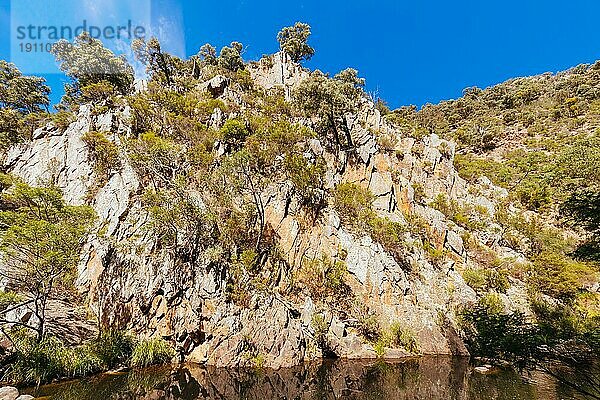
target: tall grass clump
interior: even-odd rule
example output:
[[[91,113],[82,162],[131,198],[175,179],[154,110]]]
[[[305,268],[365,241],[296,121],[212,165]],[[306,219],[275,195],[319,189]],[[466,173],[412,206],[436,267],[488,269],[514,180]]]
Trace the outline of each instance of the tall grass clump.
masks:
[[[122,331],[111,329],[103,332],[95,339],[90,342],[89,346],[102,362],[106,369],[110,369],[127,363],[133,352],[135,345],[135,339],[130,335]]]
[[[174,355],[174,351],[170,345],[163,338],[157,337],[159,338],[143,339],[138,341],[133,350],[130,363],[132,367],[146,367],[151,365],[168,363]]]
[[[46,383],[58,378],[70,378],[84,376],[99,372],[104,368],[102,362],[89,346],[84,345],[71,348],[67,347],[57,338],[48,336],[38,343],[34,338],[28,336],[18,339],[15,361],[5,370],[4,379],[14,383],[37,384]]]
[[[50,382],[57,379],[82,377],[103,371],[123,366],[145,367],[150,365],[168,362],[174,356],[174,351],[166,341],[160,338],[136,340],[133,336],[119,330],[108,330],[102,332],[98,337],[86,343],[77,346],[69,347],[56,337],[48,336],[39,341],[34,337],[23,333],[15,335],[15,361],[4,370],[3,379],[14,384],[40,384]]]
[[[389,328],[381,331],[377,339],[373,344],[374,349],[379,357],[384,356],[386,347],[400,347],[411,353],[416,354],[420,352],[419,344],[415,335],[412,331],[405,327],[399,322],[395,322],[389,326]]]

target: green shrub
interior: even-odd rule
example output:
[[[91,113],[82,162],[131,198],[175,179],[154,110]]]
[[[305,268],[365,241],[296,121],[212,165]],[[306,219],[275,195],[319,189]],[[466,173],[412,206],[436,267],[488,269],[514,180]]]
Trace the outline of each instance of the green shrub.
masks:
[[[416,213],[412,213],[408,212],[403,214],[404,217],[407,222],[407,228],[413,235],[417,236],[428,237],[428,232],[429,224],[426,219]]]
[[[403,234],[407,231],[407,227],[400,223],[391,221],[387,218],[379,218],[372,207],[374,197],[370,191],[353,183],[340,183],[334,190],[334,207],[338,212],[343,223],[370,235],[375,241],[379,243],[398,260],[402,257],[404,246]]]
[[[88,149],[90,158],[94,165],[94,171],[102,182],[106,181],[110,175],[111,172],[120,168],[121,164],[119,157],[119,150],[115,143],[107,139],[104,133],[95,131],[85,132],[82,138]]]
[[[486,277],[482,269],[475,269],[469,268],[462,271],[462,276],[465,282],[468,285],[475,290],[478,291],[484,290],[486,283]]]
[[[478,230],[483,229],[487,224],[481,219],[487,215],[487,209],[480,207],[474,207],[467,205],[461,206],[456,200],[452,199],[449,200],[444,193],[440,193],[433,201],[429,203],[429,206],[438,210],[458,225],[469,230]]]
[[[103,367],[102,362],[89,346],[83,345],[71,348],[67,347],[57,338],[48,336],[38,342],[32,337],[23,335],[17,341],[17,348],[16,359],[7,369],[4,378],[14,383],[31,384],[37,384],[46,383],[58,378],[68,378],[85,376],[101,371]]]
[[[387,104],[383,99],[379,98],[377,98],[375,102],[375,108],[379,111],[381,116],[385,116],[391,113],[392,112]]]
[[[131,356],[135,343],[135,339],[130,335],[122,331],[110,329],[102,332],[99,336],[88,344],[89,348],[95,353],[97,357],[101,360],[104,367],[110,369],[126,363]]]
[[[381,218],[373,216],[368,222],[372,238],[379,243],[394,256],[400,256],[404,249],[404,241],[403,236],[407,231],[406,226],[400,223],[391,221],[387,218]]]
[[[308,210],[312,211],[313,217],[317,216],[320,210],[324,205],[324,179],[326,168],[324,161],[320,159],[315,162],[311,162],[301,154],[294,153],[284,159],[284,168],[286,175],[294,185],[295,192],[300,196],[303,206]]]
[[[529,361],[537,352],[538,346],[542,344],[544,339],[536,325],[528,322],[524,314],[518,312],[504,313],[499,309],[496,299],[492,296],[481,300],[476,304],[465,308],[461,313],[462,328],[466,335],[466,343],[472,355],[482,357],[499,360],[513,361],[521,365]]]
[[[333,194],[333,204],[343,223],[364,230],[368,229],[367,223],[373,216],[372,204],[374,197],[370,191],[354,183],[340,183],[335,188]]]
[[[492,117],[486,118],[484,117],[477,120],[471,121],[461,126],[455,131],[454,138],[462,147],[466,147],[478,152],[483,151],[488,151],[494,149],[498,145],[503,133],[500,120]]]
[[[347,273],[347,265],[342,261],[333,261],[329,258],[323,255],[321,258],[304,261],[301,267],[296,273],[294,278],[306,288],[313,299],[320,300],[324,300],[330,297],[339,297],[345,290],[346,286],[345,281],[345,277]]]
[[[533,267],[531,273],[530,282],[534,289],[553,297],[565,300],[572,300],[581,289],[585,283],[595,281],[595,272],[588,263],[580,262],[571,259],[567,256],[560,253],[545,251],[536,256],[533,261]]]
[[[486,279],[488,288],[496,290],[498,292],[503,293],[507,291],[510,286],[508,279],[509,274],[508,270],[504,269],[486,269]]]
[[[349,132],[344,116],[348,113],[355,113],[359,108],[361,100],[364,96],[364,79],[358,77],[358,71],[349,68],[342,71],[331,78],[319,71],[314,71],[296,87],[293,93],[293,102],[302,114],[318,121],[315,125],[315,130],[320,136],[322,145],[331,150],[353,145],[350,136],[341,132]]]
[[[377,341],[381,334],[381,329],[378,317],[375,313],[371,311],[362,299],[354,298],[353,302],[349,304],[350,314],[356,318],[357,322],[357,328],[359,332],[364,338],[373,343]]]
[[[394,322],[389,328],[379,333],[376,340],[373,345],[375,351],[380,358],[385,354],[385,347],[400,347],[410,352],[415,354],[419,352],[419,347],[416,336],[408,329],[402,326],[402,324],[398,322]]]
[[[153,180],[166,183],[171,183],[176,176],[175,174],[182,158],[182,146],[170,139],[161,137],[151,130],[142,134],[137,138],[129,141],[128,145],[129,155],[133,165],[141,177],[148,177]]]
[[[443,261],[447,258],[449,254],[448,250],[443,248],[439,249],[432,243],[428,240],[424,240],[423,244],[423,248],[432,264],[436,266],[440,266]]]
[[[68,347],[56,337],[46,336],[39,342],[31,336],[19,333],[16,337],[16,360],[6,369],[4,378],[14,383],[27,384],[37,384],[46,383],[59,378],[67,378],[82,377],[122,365],[130,364],[135,367],[144,367],[155,364],[168,362],[175,353],[168,343],[161,338],[143,339],[136,342],[134,338],[123,332],[115,330],[104,331],[98,338],[86,343],[72,347]]]
[[[577,311],[574,306],[561,303],[557,303],[553,304],[545,300],[540,296],[535,295],[530,298],[531,308],[535,316],[536,321],[542,331],[546,336],[555,340],[568,340],[583,335],[588,332],[588,323],[592,320],[587,318],[587,314]]]
[[[359,331],[363,337],[372,342],[377,342],[381,336],[381,329],[379,321],[376,315],[367,313],[363,315],[359,316]]]
[[[9,291],[0,290],[0,311],[5,310],[12,305],[16,304],[23,300],[21,296],[20,296],[16,293]]]
[[[402,347],[408,351],[412,353],[419,353],[419,347],[417,339],[413,332],[406,328],[402,326],[399,322],[395,322],[390,326],[389,333],[390,342],[396,346]]]
[[[382,340],[377,340],[373,345],[373,347],[377,356],[378,357],[382,357],[385,355],[385,351],[386,343]]]
[[[311,327],[313,328],[315,341],[316,341],[318,345],[322,348],[326,348],[327,344],[327,340],[326,336],[329,330],[329,323],[322,314],[315,313],[312,317],[311,322]]]
[[[501,293],[505,292],[510,286],[508,279],[508,271],[504,269],[497,270],[495,269],[474,269],[468,268],[463,271],[462,274],[464,280],[470,287],[477,291],[485,291],[494,290]]]
[[[60,131],[66,130],[70,124],[74,122],[76,118],[75,114],[71,112],[63,110],[59,110],[57,113],[51,114],[51,119],[55,126],[58,127]]]
[[[110,82],[104,81],[99,82],[91,83],[81,88],[81,102],[89,102],[96,106],[99,104],[105,104],[108,102],[112,101],[112,99],[115,95],[117,93],[114,86]]]
[[[136,367],[145,367],[156,364],[161,364],[169,362],[174,355],[174,351],[167,341],[159,337],[148,339],[142,339],[137,342],[133,350],[131,358],[131,366]]]
[[[4,378],[11,382],[18,383],[40,384],[48,382],[65,374],[64,356],[65,348],[62,342],[55,338],[51,337],[46,338],[37,344],[33,338],[25,337],[19,341],[16,360],[9,367]]]
[[[71,377],[84,377],[101,371],[105,369],[103,362],[98,356],[98,354],[93,349],[86,345],[83,345],[72,348],[68,348],[64,350],[65,360],[64,359],[66,372],[64,376]]]
[[[233,81],[237,82],[243,90],[248,90],[252,88],[254,84],[254,82],[249,71],[244,69],[243,70],[239,70],[234,73],[233,76]]]
[[[574,244],[572,240],[565,237],[564,232],[552,226],[545,224],[540,217],[531,217],[527,218],[522,214],[509,215],[500,207],[495,216],[496,222],[505,227],[504,234],[504,239],[514,243],[516,238],[511,238],[515,233],[524,237],[527,242],[526,248],[520,249],[532,258],[543,252],[551,252],[565,254],[569,253],[574,249]]]
[[[499,295],[493,292],[489,292],[482,296],[479,300],[478,304],[483,308],[489,313],[495,314],[499,314],[503,312],[505,307],[503,302]]]
[[[245,122],[239,119],[228,119],[224,124],[220,130],[221,135],[225,143],[235,146],[240,146],[246,139],[250,133],[246,126]]]

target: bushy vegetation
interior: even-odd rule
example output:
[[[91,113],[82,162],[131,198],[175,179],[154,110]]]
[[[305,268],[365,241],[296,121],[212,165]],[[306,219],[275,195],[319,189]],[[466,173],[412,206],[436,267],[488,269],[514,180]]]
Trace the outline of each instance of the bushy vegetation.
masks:
[[[448,199],[444,193],[440,193],[429,205],[431,207],[437,209],[458,225],[468,230],[475,231],[483,229],[488,223],[487,209],[483,208],[479,208],[471,206],[461,205],[454,199]]]
[[[48,336],[39,341],[27,336],[21,340],[18,346],[16,361],[9,365],[4,378],[12,382],[34,384],[46,383],[58,378],[84,376],[101,371],[101,360],[92,353],[89,348],[83,346],[76,348],[68,348],[61,341],[54,337]]]
[[[317,70],[311,73],[310,77],[302,81],[293,94],[294,103],[303,115],[318,119],[314,128],[325,145],[333,149],[349,149],[353,147],[350,131],[345,118],[345,114],[356,112],[364,95],[363,87],[365,82],[363,78],[359,78],[356,70],[349,68],[337,74],[331,78]]]
[[[72,289],[76,273],[76,267],[84,241],[95,219],[95,212],[89,206],[71,206],[66,204],[59,189],[55,187],[32,187],[14,178],[4,176],[6,186],[0,197],[1,209],[0,250],[3,256],[4,266],[0,274],[7,282],[7,287],[23,296],[27,302],[33,303],[34,316],[36,320],[34,326],[23,322],[19,325],[35,332],[38,342],[45,338],[47,326],[46,313],[49,298],[62,299],[66,298]],[[0,324],[11,324],[2,317]]]
[[[121,365],[127,364],[136,346],[136,341],[133,336],[117,329],[109,329],[101,331],[97,338],[90,341],[87,346],[90,350],[102,363],[103,368],[107,369],[111,369]]]
[[[296,273],[295,280],[305,288],[306,288],[312,299],[324,301],[331,297],[334,301],[344,295],[347,289],[344,279],[347,272],[346,264],[342,261],[334,261],[324,255],[317,259],[305,260],[302,264],[300,268]]]
[[[566,300],[570,300],[574,298],[576,294],[580,292],[586,283],[591,284],[597,280],[597,272],[589,264],[573,260],[563,255],[552,252],[543,252],[533,258],[533,266],[531,276],[531,282],[534,289],[558,299]]]
[[[577,191],[570,195],[562,207],[563,214],[568,222],[576,227],[582,227],[588,233],[583,242],[574,253],[575,256],[582,259],[600,262],[600,194],[590,188],[589,189]]]
[[[51,51],[58,62],[62,71],[71,78],[71,82],[65,85],[65,95],[63,99],[63,105],[68,108],[72,108],[83,102],[97,100],[108,100],[113,92],[124,95],[131,91],[134,78],[133,68],[127,62],[124,56],[117,56],[103,45],[100,40],[92,38],[85,30],[81,35],[77,36],[73,43],[63,39],[54,44]]]
[[[171,346],[161,338],[143,339],[137,340],[122,331],[111,330],[101,333],[99,337],[81,345],[71,347],[67,346],[57,338],[52,336],[45,336],[40,342],[34,337],[22,331],[15,335],[16,361],[7,366],[4,372],[4,379],[14,383],[27,384],[36,384],[47,383],[56,379],[82,377],[121,366],[144,367],[168,362],[173,357],[174,352]]]
[[[400,260],[402,259],[402,252],[405,248],[403,234],[407,231],[407,227],[403,224],[384,218],[379,217],[373,209],[372,205],[374,198],[370,191],[356,184],[345,182],[337,185],[333,192],[333,206],[336,210],[345,226],[351,227],[360,232],[367,233],[376,241],[380,243],[383,247]]]
[[[121,163],[119,157],[119,151],[117,145],[108,139],[104,132],[90,131],[82,135],[82,139],[85,143],[88,149],[90,158],[94,166],[94,171],[98,177],[99,181],[105,183],[109,178],[112,172],[116,172],[120,167]]]
[[[368,230],[370,219],[374,217],[374,213],[372,209],[372,204],[374,197],[369,190],[353,183],[339,183],[336,187],[333,193],[333,205],[339,215],[342,222],[346,225],[355,227],[362,230]]]
[[[241,306],[248,306],[253,293],[268,290],[286,264],[279,255],[275,235],[265,216],[266,193],[282,183],[288,182],[291,194],[303,212],[307,223],[315,223],[325,205],[325,162],[320,154],[314,154],[307,142],[317,135],[314,131],[295,122],[296,111],[279,90],[267,91],[253,85],[241,56],[243,46],[236,42],[223,48],[218,56],[215,47],[204,45],[196,56],[184,61],[163,52],[156,40],[146,42],[136,41],[134,48],[139,60],[147,64],[150,77],[146,91],[127,97],[132,110],[134,135],[127,143],[127,154],[142,180],[149,187],[144,196],[144,205],[151,218],[148,227],[155,235],[158,247],[171,251],[178,263],[197,263],[201,251],[210,251],[211,261],[227,271],[227,299]],[[242,96],[241,104],[196,89],[198,85],[218,74],[224,76]],[[214,115],[227,112],[231,116],[215,122]]]
[[[314,54],[314,49],[307,44],[307,40],[311,33],[310,26],[305,23],[298,22],[293,26],[284,28],[277,34],[277,40],[279,41],[281,50],[288,55],[294,62],[298,62],[304,59],[309,60]]]
[[[403,132],[415,137],[432,132],[457,142],[459,150],[455,158],[455,166],[465,179],[473,181],[484,175],[500,186],[508,189],[510,198],[526,208],[550,215],[558,208],[563,219],[587,230],[587,236],[574,255],[591,260],[597,259],[598,249],[597,221],[593,219],[600,178],[598,168],[600,157],[598,135],[594,128],[600,119],[600,93],[595,89],[600,81],[600,70],[597,63],[592,65],[581,65],[561,73],[514,79],[486,89],[466,88],[461,98],[434,105],[429,104],[418,110],[414,107],[403,107],[385,116]]]
[[[506,291],[510,286],[508,279],[509,271],[505,269],[495,269],[487,268],[485,269],[465,269],[462,273],[463,278],[468,285],[479,292],[486,292],[493,290],[502,293]]]
[[[349,68],[333,76],[315,70],[289,94],[280,88],[264,89],[252,81],[252,67],[273,67],[272,56],[250,66],[243,61],[244,46],[236,41],[218,51],[208,43],[186,61],[165,52],[156,38],[135,41],[132,48],[137,59],[146,66],[149,79],[146,91],[132,93],[133,68],[86,33],[73,42],[59,41],[52,49],[63,70],[70,78],[60,112],[50,118],[61,131],[68,127],[79,104],[92,103],[96,113],[126,102],[131,110],[131,133],[114,141],[103,132],[89,131],[83,136],[101,186],[121,167],[121,159],[127,157],[145,188],[139,196],[148,219],[143,232],[153,239],[152,251],[170,254],[176,271],[182,266],[214,268],[226,280],[225,301],[249,308],[256,293],[306,294],[320,303],[350,304],[346,264],[340,259],[306,258],[294,269],[280,253],[276,229],[269,224],[269,201],[276,196],[285,196],[284,219],[292,209],[304,227],[318,222],[324,207],[334,207],[346,229],[373,237],[405,267],[406,233],[418,237],[427,259],[440,268],[449,256],[425,219],[407,211],[404,224],[378,215],[373,208],[374,194],[359,184],[343,182],[331,188],[327,167],[342,171],[356,159],[348,114],[357,113],[368,99],[357,71]],[[493,221],[501,226],[501,245],[515,249],[532,260],[518,272],[530,291],[554,297],[556,305],[534,299],[535,320],[505,309],[500,296],[509,288],[509,275],[516,272],[498,261],[493,251],[473,237],[464,244],[480,267],[463,269],[463,278],[481,297],[479,303],[463,312],[464,327],[473,355],[511,360],[523,366],[531,360],[552,357],[543,349],[574,343],[598,349],[598,316],[592,314],[586,286],[597,280],[600,236],[598,216],[600,149],[598,133],[590,131],[600,123],[600,66],[582,67],[561,75],[516,79],[488,89],[468,88],[460,99],[422,107],[403,107],[392,112],[381,99],[374,105],[389,122],[417,140],[411,151],[420,158],[426,149],[422,138],[434,132],[459,144],[454,163],[462,177],[473,183],[484,175],[510,192],[505,204],[498,205],[493,217],[487,208],[471,206],[441,194],[428,204],[466,231],[484,231]],[[39,326],[19,325],[33,331],[16,341],[17,360],[7,375],[15,381],[44,382],[60,377],[74,377],[124,365],[141,367],[170,360],[175,353],[163,338],[138,340],[117,331],[104,332],[94,340],[71,349],[47,334],[45,311],[49,297],[58,299],[73,291],[76,261],[95,215],[88,207],[66,205],[56,187],[34,188],[2,176],[1,246],[7,267],[3,273],[10,283],[0,295],[0,313],[22,301],[34,302]],[[49,90],[41,78],[23,77],[13,64],[0,63],[0,149],[27,139],[45,115]],[[385,347],[402,347],[413,353],[420,352],[416,337],[409,327],[397,322],[384,329],[376,315],[363,309],[339,311],[358,318],[357,330],[381,353]],[[295,62],[309,59],[315,52],[307,43],[311,26],[299,22],[278,32],[281,52]],[[311,321],[316,340],[325,351],[328,323],[320,313]],[[389,153],[394,149],[397,137],[378,133],[378,144]],[[557,227],[562,221],[584,231],[579,242]],[[422,183],[411,186],[415,202],[425,207],[426,189]],[[248,339],[246,353],[256,366],[265,360]],[[226,89],[206,91],[206,81],[220,74]],[[455,150],[445,142],[440,147],[441,156],[449,159]],[[292,278],[292,285],[281,284],[282,277]]]
[[[399,322],[394,322],[386,329],[380,330],[376,336],[376,340],[373,341],[373,346],[378,356],[381,357],[385,355],[385,348],[402,348],[411,353],[415,354],[419,354],[419,345],[416,337],[412,331],[404,326]]]
[[[314,334],[313,334],[316,342],[320,348],[326,351],[328,349],[329,345],[327,338],[327,334],[329,330],[329,323],[322,314],[316,313],[312,316],[311,322],[311,326],[313,330]]]
[[[519,312],[506,312],[500,300],[494,296],[484,296],[477,304],[465,308],[461,315],[463,321],[462,326],[466,334],[467,344],[472,355],[498,361],[509,361],[521,368],[539,368],[553,377],[584,394],[593,396],[600,391],[595,379],[598,372],[592,361],[599,349],[598,333],[600,328],[600,321],[597,316],[567,305],[547,301],[539,297],[532,298],[532,308],[534,312],[534,319]],[[579,369],[582,365],[588,365],[587,369],[580,371],[585,380],[571,378],[566,372]]]
[[[4,151],[13,144],[22,142],[30,138],[33,132],[46,117],[46,111],[49,104],[49,97],[50,89],[46,84],[44,79],[39,77],[23,76],[20,70],[13,64],[0,59],[0,151]]]
[[[136,344],[131,355],[131,365],[135,367],[145,367],[156,364],[165,363],[171,360],[174,355],[174,351],[166,341],[159,337],[148,339],[141,339]]]
[[[519,312],[504,313],[500,300],[487,296],[474,305],[467,308],[463,311],[462,317],[464,322],[463,327],[466,331],[466,339],[471,355],[514,362],[522,367],[535,356],[537,349],[542,343],[543,338],[540,334],[539,327],[528,321],[524,314]]]
[[[597,264],[574,258],[577,242],[565,235],[565,232],[544,222],[537,216],[524,217],[520,214],[509,214],[503,211],[498,211],[495,219],[505,227],[503,235],[504,239],[508,245],[526,254],[532,262],[525,277],[532,289],[569,302],[588,284],[597,280],[598,274],[598,268]]]

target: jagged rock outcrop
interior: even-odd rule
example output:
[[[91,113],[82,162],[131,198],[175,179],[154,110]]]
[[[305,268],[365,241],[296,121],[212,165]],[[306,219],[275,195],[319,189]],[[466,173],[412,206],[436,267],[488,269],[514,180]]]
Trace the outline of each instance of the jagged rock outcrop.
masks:
[[[326,316],[326,338],[333,355],[349,358],[375,358],[377,354],[372,345],[360,336],[352,321],[341,319],[335,309],[317,310],[310,298],[285,298],[276,293],[253,293],[250,306],[243,308],[226,301],[226,272],[212,262],[210,252],[205,252],[196,263],[180,263],[166,250],[158,248],[147,226],[149,217],[141,203],[142,183],[124,153],[120,154],[121,168],[100,185],[81,135],[91,130],[106,131],[110,140],[118,143],[129,134],[127,107],[96,115],[86,106],[80,108],[78,119],[63,132],[50,124],[35,131],[31,142],[11,149],[4,167],[30,184],[53,182],[63,189],[66,200],[72,204],[90,203],[99,215],[98,233],[89,239],[79,266],[77,284],[94,316],[107,324],[122,326],[147,336],[159,335],[175,342],[180,358],[219,366],[242,366],[257,363],[274,368],[287,367],[323,356],[313,324],[313,315],[318,312]],[[478,263],[467,256],[462,236],[465,231],[440,212],[426,205],[440,193],[457,202],[483,208],[493,216],[497,202],[507,194],[484,179],[475,188],[459,177],[453,166],[454,144],[432,134],[419,141],[401,136],[391,151],[381,149],[374,132],[398,136],[397,130],[386,122],[371,102],[366,100],[359,114],[346,116],[358,161],[349,163],[350,152],[327,153],[315,138],[310,145],[328,161],[327,184],[330,189],[340,182],[353,182],[370,189],[375,197],[374,207],[379,216],[407,224],[405,213],[415,214],[425,221],[435,249],[449,254],[443,262],[432,260],[423,247],[416,244],[419,233],[405,232],[405,242],[410,244],[399,258],[367,235],[356,232],[341,223],[340,218],[332,208],[327,208],[315,225],[307,226],[299,219],[298,206],[290,196],[285,182],[270,187],[263,195],[266,218],[278,237],[278,243],[288,264],[294,269],[304,257],[317,258],[322,254],[345,261],[348,271],[347,284],[363,305],[380,317],[384,326],[399,321],[414,332],[423,354],[468,354],[457,332],[455,309],[476,299],[476,294],[465,282],[455,265]],[[287,95],[308,72],[276,55],[249,68],[255,83],[265,88],[282,87]],[[226,78],[217,76],[205,84],[212,96],[235,96]],[[472,234],[485,243],[498,244],[499,238],[496,226],[490,226]],[[384,356],[394,358],[406,356],[409,352],[398,349],[386,349]],[[210,124],[219,127],[226,117],[216,108]]]

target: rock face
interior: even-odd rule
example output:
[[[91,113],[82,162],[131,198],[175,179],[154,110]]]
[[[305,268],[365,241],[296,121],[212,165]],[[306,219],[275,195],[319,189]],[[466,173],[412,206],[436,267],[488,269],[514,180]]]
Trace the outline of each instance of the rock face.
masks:
[[[211,79],[207,83],[207,88],[208,92],[210,92],[213,97],[217,97],[222,95],[229,82],[227,78],[221,75],[218,75]]]
[[[78,271],[77,285],[86,297],[92,314],[106,324],[121,326],[147,336],[161,335],[174,343],[182,360],[191,360],[217,366],[262,365],[277,368],[290,366],[324,356],[313,321],[316,313],[323,316],[326,323],[324,334],[332,354],[348,358],[376,358],[378,353],[359,333],[355,321],[342,319],[333,306],[316,306],[311,298],[285,298],[276,292],[252,294],[249,307],[236,306],[226,300],[227,273],[211,262],[210,254],[206,254],[193,264],[179,263],[167,252],[158,248],[147,227],[149,217],[141,205],[142,185],[125,154],[121,154],[121,168],[99,187],[82,135],[91,130],[105,131],[109,139],[117,143],[129,134],[127,107],[95,116],[89,107],[81,107],[78,118],[63,133],[51,125],[36,130],[30,143],[11,149],[4,167],[30,184],[53,182],[63,189],[67,201],[74,204],[91,203],[100,218],[98,232],[87,243]],[[339,222],[341,217],[328,207],[317,224],[308,227],[299,219],[298,206],[290,196],[285,181],[263,193],[267,222],[273,227],[288,265],[294,270],[306,256],[316,258],[323,254],[345,261],[348,271],[346,282],[362,305],[378,316],[383,327],[397,322],[412,332],[422,354],[468,354],[457,332],[454,312],[460,305],[476,300],[476,294],[465,282],[455,266],[477,264],[466,253],[462,237],[464,230],[427,204],[441,194],[460,203],[484,208],[493,216],[496,201],[507,195],[486,181],[474,189],[459,177],[453,166],[454,145],[432,134],[419,141],[400,135],[393,151],[382,151],[373,132],[398,135],[394,128],[386,123],[372,103],[366,102],[359,114],[347,116],[358,161],[350,163],[347,154],[323,154],[328,163],[327,179],[330,188],[341,182],[353,182],[369,189],[375,197],[374,206],[379,216],[405,223],[407,214],[415,215],[424,221],[434,249],[448,255],[442,263],[435,260],[420,243],[419,233],[406,232],[404,239],[409,244],[400,255],[390,253],[370,237],[353,231]],[[249,68],[255,83],[266,88],[281,87],[288,93],[308,73],[277,54]],[[216,76],[205,87],[215,97],[229,92],[227,78]],[[477,234],[488,242],[498,241],[498,235],[493,226]],[[383,357],[396,358],[411,354],[402,349],[384,349]],[[80,320],[78,337],[87,337],[94,324]],[[214,117],[217,127],[225,117],[220,114]],[[310,146],[324,152],[317,139]]]
[[[14,387],[9,386],[5,386],[0,388],[0,400],[14,400],[18,398],[19,396],[19,390]]]

